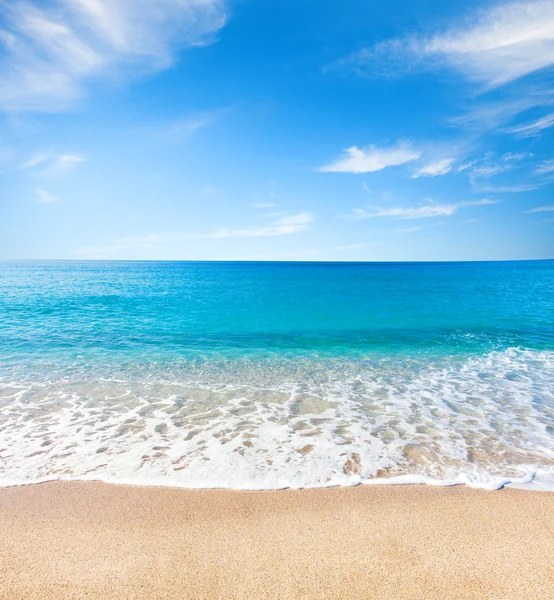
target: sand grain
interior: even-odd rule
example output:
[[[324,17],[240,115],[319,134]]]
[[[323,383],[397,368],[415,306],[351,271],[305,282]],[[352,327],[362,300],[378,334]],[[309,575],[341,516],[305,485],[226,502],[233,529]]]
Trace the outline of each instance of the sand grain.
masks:
[[[93,482],[57,482],[32,486],[0,489],[0,597],[4,599],[190,599],[205,598],[244,599],[287,598],[472,599],[515,599],[552,600],[554,596],[554,494],[511,490],[489,492],[461,487],[392,486],[270,492],[204,491],[107,485]]]

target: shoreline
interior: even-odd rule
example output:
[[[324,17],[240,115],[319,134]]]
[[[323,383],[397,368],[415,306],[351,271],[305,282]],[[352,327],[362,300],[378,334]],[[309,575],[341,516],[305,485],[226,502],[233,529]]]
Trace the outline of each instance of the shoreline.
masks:
[[[16,480],[0,481],[0,489],[6,489],[57,483],[81,484],[93,483],[111,486],[120,486],[141,488],[172,489],[192,491],[266,492],[298,491],[309,490],[325,490],[335,488],[374,487],[401,487],[424,486],[434,488],[465,487],[476,490],[489,491],[499,491],[505,489],[517,489],[532,492],[554,493],[554,473],[544,469],[538,469],[518,478],[498,476],[487,481],[476,481],[465,475],[456,479],[435,479],[422,475],[402,475],[387,477],[376,477],[365,479],[359,476],[351,476],[351,483],[330,483],[325,485],[296,487],[292,486],[274,487],[248,487],[206,486],[190,486],[178,483],[168,483],[163,480],[149,479],[139,481],[131,479],[119,479],[109,480],[98,478],[47,477],[35,480]]]
[[[18,599],[111,598],[151,599],[174,598],[438,598],[532,598],[537,600],[554,598],[554,498],[550,495],[509,488],[494,492],[461,486],[386,485],[267,491],[210,490],[133,486],[95,482],[54,482],[0,488],[0,598]]]

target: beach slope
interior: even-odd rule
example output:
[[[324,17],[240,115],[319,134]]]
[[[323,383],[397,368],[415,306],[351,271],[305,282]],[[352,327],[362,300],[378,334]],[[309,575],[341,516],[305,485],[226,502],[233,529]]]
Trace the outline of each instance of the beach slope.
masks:
[[[11,600],[84,598],[91,599],[297,598],[462,599],[554,599],[554,494],[507,489],[495,493],[463,487],[391,486],[260,492],[213,491],[120,486],[91,482],[58,482],[0,489],[0,597]]]

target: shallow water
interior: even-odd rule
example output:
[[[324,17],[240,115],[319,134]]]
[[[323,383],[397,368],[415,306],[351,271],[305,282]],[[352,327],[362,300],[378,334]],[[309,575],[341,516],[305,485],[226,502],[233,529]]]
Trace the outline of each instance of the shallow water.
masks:
[[[554,261],[537,262],[426,264],[218,263],[108,263],[102,262],[0,263],[0,481],[5,485],[57,478],[86,479],[193,487],[270,488],[405,482],[459,483],[495,488],[510,482],[539,489],[554,489]]]

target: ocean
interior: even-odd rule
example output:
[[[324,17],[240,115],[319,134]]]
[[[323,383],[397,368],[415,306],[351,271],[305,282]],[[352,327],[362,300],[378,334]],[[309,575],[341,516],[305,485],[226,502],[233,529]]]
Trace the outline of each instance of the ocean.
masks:
[[[492,489],[507,485],[554,491],[554,261],[459,263],[99,262],[4,262],[0,263],[0,485],[17,485],[56,479],[83,480],[204,488],[271,489],[395,483],[465,484]]]

